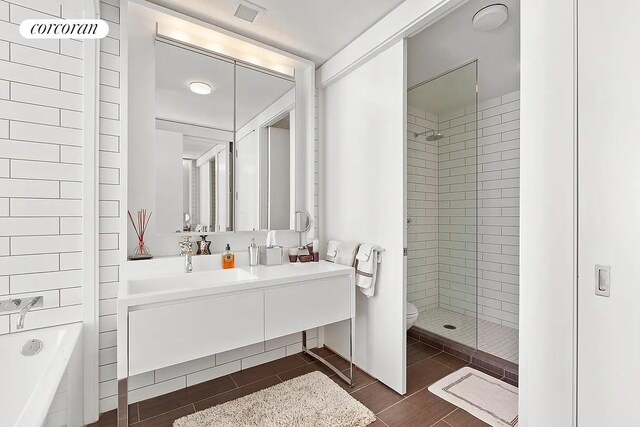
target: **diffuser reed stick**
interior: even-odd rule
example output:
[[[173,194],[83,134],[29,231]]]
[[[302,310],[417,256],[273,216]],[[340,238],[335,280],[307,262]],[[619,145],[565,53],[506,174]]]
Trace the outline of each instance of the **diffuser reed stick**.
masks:
[[[152,211],[147,214],[147,209],[142,209],[137,212],[137,221],[134,221],[133,215],[128,210],[128,215],[131,223],[136,234],[138,239],[138,244],[134,251],[132,258],[150,258],[150,253],[144,242],[144,236],[152,215]]]

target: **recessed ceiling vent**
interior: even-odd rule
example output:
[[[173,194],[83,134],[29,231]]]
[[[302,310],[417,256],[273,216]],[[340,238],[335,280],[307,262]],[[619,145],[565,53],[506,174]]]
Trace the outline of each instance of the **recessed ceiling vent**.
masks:
[[[258,18],[262,16],[266,11],[266,9],[262,7],[248,1],[240,1],[233,15],[248,22],[252,23]]]

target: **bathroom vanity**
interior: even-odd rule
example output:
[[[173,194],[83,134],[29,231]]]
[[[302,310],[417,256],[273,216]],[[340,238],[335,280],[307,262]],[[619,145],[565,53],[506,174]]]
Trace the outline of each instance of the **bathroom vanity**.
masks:
[[[129,279],[121,286],[118,297],[118,362],[119,406],[126,408],[127,377],[131,376],[318,327],[345,320],[351,320],[351,349],[354,342],[353,330],[355,315],[355,281],[353,268],[322,261],[317,263],[301,263],[214,270],[175,274],[149,272]],[[353,377],[352,369],[349,377],[336,370],[340,377],[351,384]],[[305,335],[303,331],[303,351],[307,352]],[[308,354],[327,364],[312,352]]]

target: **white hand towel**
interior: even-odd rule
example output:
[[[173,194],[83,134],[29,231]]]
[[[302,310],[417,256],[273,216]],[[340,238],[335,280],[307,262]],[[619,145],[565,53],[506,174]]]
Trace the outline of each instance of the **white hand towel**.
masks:
[[[360,244],[356,242],[341,242],[338,249],[338,254],[335,262],[338,264],[350,266],[355,266],[355,258]]]
[[[357,262],[356,269],[356,286],[358,286],[363,294],[369,297],[374,295],[377,276],[377,271],[378,265],[381,260],[380,253],[381,249],[373,245],[367,244],[362,244],[359,249],[356,258]]]
[[[338,254],[338,250],[340,245],[340,241],[334,240],[330,240],[327,245],[327,248],[326,261],[333,262],[335,262]]]

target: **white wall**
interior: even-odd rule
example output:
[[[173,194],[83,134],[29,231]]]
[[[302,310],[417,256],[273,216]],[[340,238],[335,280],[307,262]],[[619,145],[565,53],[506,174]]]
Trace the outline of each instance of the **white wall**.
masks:
[[[291,175],[291,136],[289,130],[270,127],[267,129],[268,135],[268,168],[266,172],[268,175],[268,207],[269,229],[289,229],[291,213],[290,205]]]
[[[236,134],[237,141],[236,146],[237,153],[235,174],[237,199],[236,204],[236,229],[242,231],[258,230],[267,228],[268,208],[268,180],[266,174],[261,173],[262,169],[268,170],[267,160],[268,156],[269,135],[267,126],[288,112],[291,118],[290,127],[291,143],[289,147],[290,153],[290,160],[288,164],[290,171],[289,177],[290,181],[287,193],[290,199],[289,208],[291,212],[285,226],[272,228],[280,230],[289,230],[294,228],[292,219],[297,198],[301,197],[298,193],[305,195],[305,187],[302,182],[298,182],[296,176],[306,173],[305,167],[300,164],[307,161],[301,154],[296,142],[302,135],[297,135],[295,129],[296,105],[296,91],[295,87],[280,97],[239,129]]]
[[[12,297],[26,298],[42,294],[45,306],[29,314],[25,321],[25,330],[82,320],[83,255],[82,250],[83,202],[82,198],[83,162],[83,43],[75,40],[26,40],[19,35],[18,26],[22,20],[30,18],[79,18],[83,3],[57,1],[37,2],[22,0],[0,1],[0,300]],[[0,334],[15,332],[15,314],[10,318],[6,312],[0,315]],[[117,212],[118,202],[106,201],[100,205],[102,215],[107,216]]]
[[[379,271],[375,297],[368,299],[357,291],[357,305],[355,363],[400,393],[405,393],[405,279],[406,275],[403,255],[405,222],[405,174],[406,90],[405,43],[401,41],[351,73],[324,89],[324,121],[322,125],[321,196],[320,203],[323,241],[334,239],[374,243],[385,249]],[[343,325],[325,329],[326,343],[346,355]]]
[[[197,168],[198,181],[203,184],[200,188],[199,197],[199,208],[198,217],[203,221],[200,223],[210,223],[209,218],[211,218],[211,182],[210,184],[211,176],[211,162],[207,161]],[[195,225],[199,223],[191,223]]]
[[[559,2],[551,0],[521,3],[521,119],[520,301],[519,418],[521,427],[564,427],[573,425],[574,343],[575,252],[574,193],[575,102],[574,77],[574,2]]]
[[[183,166],[183,134],[175,132],[160,130],[156,130],[154,136],[153,152],[149,153],[149,157],[153,156],[155,169],[159,173],[154,173],[154,193],[155,197],[153,209],[146,209],[149,211],[153,210],[155,214],[156,232],[169,234],[181,229],[184,210],[183,198],[185,194],[184,183],[189,181],[184,179]],[[137,216],[133,215],[135,221]]]
[[[236,181],[235,224],[235,230],[245,231],[260,230],[260,181],[261,177],[260,170],[260,145],[259,130],[255,129],[237,140],[235,148],[236,153],[235,172]]]
[[[225,149],[219,152],[216,156],[217,179],[216,184],[216,208],[217,212],[216,217],[218,223],[219,231],[228,230],[230,222],[228,205],[230,201],[229,184],[229,151],[226,146]]]

